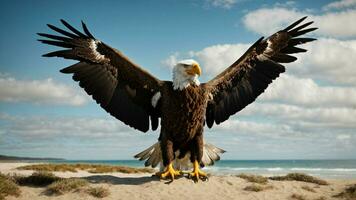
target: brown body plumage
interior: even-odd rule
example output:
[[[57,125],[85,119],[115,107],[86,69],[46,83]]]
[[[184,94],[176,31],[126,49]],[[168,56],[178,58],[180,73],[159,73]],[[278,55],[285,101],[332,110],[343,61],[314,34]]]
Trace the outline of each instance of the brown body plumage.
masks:
[[[166,165],[174,159],[174,153],[179,149],[181,159],[189,150],[191,153],[191,160],[198,159],[200,163],[202,157],[203,141],[202,135],[204,126],[205,112],[207,101],[205,90],[201,87],[194,85],[189,87],[184,90],[173,90],[173,86],[171,82],[166,82],[165,86],[162,89],[161,110],[162,114],[161,123],[161,134],[160,139],[162,147],[162,152],[164,165]]]
[[[257,41],[233,64],[207,83],[199,84],[197,77],[202,73],[199,65],[194,61],[178,63],[175,68],[176,76],[173,77],[173,81],[162,81],[156,78],[130,60],[117,50],[94,38],[82,22],[84,34],[77,30],[63,20],[60,21],[72,32],[68,32],[48,24],[51,29],[63,35],[61,36],[39,33],[39,35],[51,40],[38,40],[44,43],[66,48],[66,49],[45,54],[46,58],[55,56],[80,61],[75,64],[61,70],[61,72],[73,74],[73,78],[103,108],[109,113],[126,124],[143,132],[157,129],[161,118],[161,132],[159,139],[160,151],[155,151],[155,145],[136,156],[143,160],[148,159],[145,164],[155,167],[162,158],[166,171],[161,177],[180,175],[172,166],[172,161],[178,158],[182,158],[189,152],[190,159],[194,164],[194,170],[191,175],[196,177],[205,176],[199,169],[199,165],[210,164],[219,159],[218,153],[223,151],[209,144],[204,145],[203,136],[203,131],[205,123],[210,129],[214,124],[220,124],[255,100],[279,74],[284,72],[285,68],[281,63],[287,63],[295,61],[296,57],[289,55],[307,51],[295,46],[316,40],[312,38],[301,38],[297,36],[313,31],[317,28],[307,28],[312,22],[299,25],[307,17],[304,17],[286,28],[277,32],[266,39],[262,38]],[[208,161],[202,161],[203,153],[208,153]]]

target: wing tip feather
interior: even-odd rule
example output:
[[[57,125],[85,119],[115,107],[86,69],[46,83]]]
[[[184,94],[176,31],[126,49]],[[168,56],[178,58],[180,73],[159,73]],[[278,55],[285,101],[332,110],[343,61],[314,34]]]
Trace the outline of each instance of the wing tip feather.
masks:
[[[54,57],[53,52],[51,52],[49,53],[43,54],[42,57]]]
[[[284,29],[283,31],[288,31],[292,29],[306,19],[308,16],[305,16],[300,19],[296,21]]]
[[[59,72],[67,74],[72,73],[71,71],[70,73],[70,69],[69,71],[67,66],[66,68],[60,69]]]
[[[81,20],[81,22],[83,30],[88,37],[92,39],[95,39],[95,37],[91,34],[83,20]]]

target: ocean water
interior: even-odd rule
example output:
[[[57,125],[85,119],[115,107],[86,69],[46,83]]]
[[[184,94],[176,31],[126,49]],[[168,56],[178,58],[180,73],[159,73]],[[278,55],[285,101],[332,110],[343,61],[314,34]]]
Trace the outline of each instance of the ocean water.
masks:
[[[221,160],[214,165],[203,168],[206,171],[216,175],[231,175],[243,173],[250,173],[268,176],[277,175],[284,175],[293,172],[300,172],[323,178],[336,179],[356,179],[356,160]],[[144,167],[144,162],[133,160],[62,160],[60,161],[52,161],[50,162],[63,163],[83,163],[100,164],[121,165],[135,167]]]

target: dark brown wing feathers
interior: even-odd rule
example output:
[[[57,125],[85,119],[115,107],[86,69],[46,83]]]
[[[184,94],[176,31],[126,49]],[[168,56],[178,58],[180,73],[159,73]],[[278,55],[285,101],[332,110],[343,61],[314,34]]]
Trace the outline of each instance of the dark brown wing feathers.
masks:
[[[241,110],[256,99],[267,87],[272,81],[285,71],[285,67],[279,63],[289,63],[295,61],[297,58],[288,54],[306,52],[306,50],[295,46],[316,40],[313,38],[296,38],[299,36],[317,29],[313,28],[304,29],[314,22],[309,22],[302,25],[298,26],[306,17],[304,17],[287,27],[287,28],[276,33],[266,39],[261,38],[250,47],[243,56],[220,74],[203,86],[211,93],[206,113],[206,123],[209,128],[213,126],[214,122],[218,124],[226,120],[232,115]]]
[[[149,123],[151,120],[151,127],[154,131],[158,126],[158,119],[160,116],[158,110],[151,105],[151,99],[154,94],[159,91],[161,81],[157,79],[141,68],[132,62],[120,52],[98,40],[90,33],[86,25],[82,22],[83,33],[79,31],[62,19],[62,23],[70,32],[48,24],[48,27],[58,33],[63,34],[60,36],[42,33],[37,34],[47,39],[38,40],[43,43],[65,48],[66,49],[48,53],[42,56],[49,57],[60,57],[68,59],[72,59],[81,61],[60,71],[64,73],[73,74],[73,80],[78,81],[80,86],[99,104],[109,113],[126,124],[141,131],[146,132],[149,128]]]

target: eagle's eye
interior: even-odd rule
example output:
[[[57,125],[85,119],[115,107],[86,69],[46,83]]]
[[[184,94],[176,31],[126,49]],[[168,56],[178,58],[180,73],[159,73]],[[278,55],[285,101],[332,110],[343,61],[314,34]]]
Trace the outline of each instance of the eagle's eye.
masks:
[[[186,64],[182,64],[184,68],[190,67],[190,65]]]

